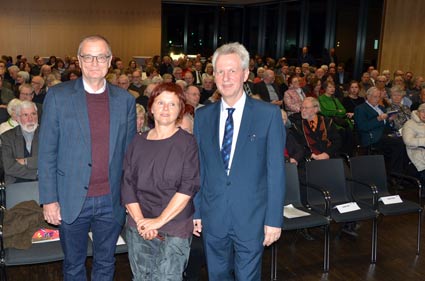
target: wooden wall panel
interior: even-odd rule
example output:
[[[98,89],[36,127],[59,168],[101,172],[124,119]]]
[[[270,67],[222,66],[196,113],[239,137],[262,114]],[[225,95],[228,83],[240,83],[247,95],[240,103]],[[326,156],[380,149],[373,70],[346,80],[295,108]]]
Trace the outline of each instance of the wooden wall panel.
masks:
[[[379,70],[389,69],[392,73],[397,69],[401,69],[405,71],[411,70],[415,75],[425,76],[425,35],[424,37],[425,23],[423,16],[425,13],[425,1],[421,0],[386,0],[385,17],[383,27],[382,47],[380,57]]]
[[[34,55],[46,56],[55,55],[61,57],[67,55],[76,56],[78,45],[82,37],[92,34],[100,34],[104,36],[110,41],[114,55],[121,57],[125,63],[135,55],[152,56],[160,53],[161,47],[161,0],[133,0],[121,2],[114,0],[93,0],[89,1],[83,0],[62,1],[50,0],[39,1],[25,0],[15,0],[2,2],[2,17],[0,17],[0,54],[10,55],[15,58],[19,53],[28,57],[31,62]]]

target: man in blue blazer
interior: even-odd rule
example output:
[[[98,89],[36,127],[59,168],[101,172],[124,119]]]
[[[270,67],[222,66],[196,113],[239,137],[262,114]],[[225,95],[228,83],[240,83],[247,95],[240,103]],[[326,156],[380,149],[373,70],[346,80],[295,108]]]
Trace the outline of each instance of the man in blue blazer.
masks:
[[[385,156],[388,169],[393,172],[403,172],[405,162],[407,158],[403,141],[396,133],[392,131],[391,122],[394,119],[395,115],[388,116],[385,108],[379,105],[380,97],[380,91],[375,87],[370,87],[366,93],[366,102],[355,107],[354,118],[358,133],[360,144],[365,147],[372,146],[375,148]]]
[[[82,78],[57,85],[49,89],[44,104],[44,111],[40,133],[39,158],[39,176],[40,202],[43,206],[45,218],[49,224],[59,225],[61,242],[65,257],[63,268],[64,280],[86,280],[85,263],[87,253],[88,231],[92,231],[94,256],[91,280],[113,280],[114,272],[114,258],[115,246],[125,218],[124,208],[120,204],[120,183],[122,171],[123,156],[136,131],[135,100],[128,92],[106,83],[105,76],[111,63],[112,55],[110,46],[106,39],[100,36],[90,36],[83,39],[78,50],[78,57],[82,72]]]
[[[238,43],[231,43],[218,48],[213,56],[214,74],[217,86],[222,95],[222,101],[214,104],[198,109],[195,120],[194,131],[199,146],[201,182],[201,189],[195,199],[194,235],[199,236],[202,231],[210,281],[241,280],[245,281],[261,280],[261,259],[264,248],[279,239],[281,232],[283,203],[285,187],[284,170],[284,161],[285,131],[278,106],[252,99],[243,92],[243,84],[248,78],[249,55],[244,46]]]

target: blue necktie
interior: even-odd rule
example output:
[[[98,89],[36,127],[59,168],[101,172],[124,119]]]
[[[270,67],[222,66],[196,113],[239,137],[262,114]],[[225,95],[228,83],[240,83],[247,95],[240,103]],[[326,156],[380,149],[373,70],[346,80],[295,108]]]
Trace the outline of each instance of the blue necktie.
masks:
[[[233,108],[227,108],[228,112],[228,116],[225,123],[225,128],[221,152],[224,165],[226,171],[230,170],[229,169],[229,162],[232,144],[234,126],[233,128],[233,120],[232,115],[235,109]]]

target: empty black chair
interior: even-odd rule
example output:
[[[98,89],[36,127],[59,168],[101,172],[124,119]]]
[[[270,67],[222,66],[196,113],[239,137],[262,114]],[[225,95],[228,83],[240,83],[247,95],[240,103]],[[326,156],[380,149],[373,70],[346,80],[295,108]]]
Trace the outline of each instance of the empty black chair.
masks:
[[[311,192],[317,192],[321,194],[323,204],[327,205],[323,214],[319,214],[308,209],[301,203],[300,194],[300,190],[297,167],[293,164],[287,162],[285,166],[286,176],[286,189],[284,206],[291,204],[296,208],[305,212],[309,213],[309,215],[290,219],[284,216],[284,221],[282,229],[284,231],[294,230],[317,227],[324,227],[325,236],[324,239],[324,263],[323,268],[324,272],[329,272],[329,242],[330,238],[329,223],[330,225],[329,212],[330,200],[327,192],[315,187],[310,187],[316,190]],[[271,248],[272,256],[271,266],[272,280],[277,280],[277,244],[273,243]]]
[[[316,160],[308,162],[306,165],[307,185],[313,184],[322,187],[328,190],[331,197],[331,210],[330,215],[333,220],[338,223],[343,223],[367,220],[372,220],[372,230],[371,245],[372,243],[371,263],[376,263],[377,235],[377,219],[378,213],[376,209],[367,204],[355,200],[350,191],[345,177],[344,168],[344,164],[342,159],[329,159],[327,160]],[[315,193],[309,192],[308,195],[308,202],[313,209],[323,208],[323,204],[319,197]],[[355,202],[359,205],[360,209],[358,210],[342,213],[339,212],[336,207],[341,204],[349,203],[350,202]],[[377,202],[377,191],[375,187],[366,185],[361,186],[368,189],[372,194],[373,202]],[[371,205],[376,207],[376,203]]]
[[[376,185],[379,197],[391,196],[392,194],[388,191],[387,184],[387,177],[384,158],[382,155],[369,155],[365,156],[361,156],[350,158],[350,165],[351,175],[354,180],[372,185]],[[420,181],[415,178],[399,174],[392,173],[390,175],[407,181],[412,183],[418,187],[418,203],[408,200],[402,199],[402,203],[390,204],[385,204],[380,200],[378,203],[378,212],[385,216],[400,215],[411,213],[418,213],[417,238],[417,253],[419,256],[420,250],[421,220],[422,208],[420,204],[421,200],[422,188]],[[353,183],[353,192],[361,199],[370,204],[371,195],[363,189],[357,189],[357,183]]]

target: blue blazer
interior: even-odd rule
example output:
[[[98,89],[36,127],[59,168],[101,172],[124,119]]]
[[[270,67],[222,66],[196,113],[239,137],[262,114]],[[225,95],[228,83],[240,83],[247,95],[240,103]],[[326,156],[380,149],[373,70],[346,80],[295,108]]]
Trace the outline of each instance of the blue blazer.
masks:
[[[358,131],[361,145],[366,146],[379,142],[384,132],[388,125],[386,125],[384,121],[377,121],[378,113],[366,103],[364,103],[355,107],[354,114],[355,125]],[[384,107],[380,106],[379,107],[385,114],[386,110]],[[389,122],[387,119],[386,123],[389,124]]]
[[[38,157],[40,200],[41,204],[59,202],[61,209],[61,216],[63,221],[70,224],[78,217],[87,194],[91,171],[91,140],[85,90],[84,89],[82,79],[59,84],[54,87],[50,88],[44,102],[44,106],[40,132],[39,159]],[[127,147],[136,132],[136,126],[135,99],[126,91],[107,83],[107,88],[109,95],[110,125],[109,166],[109,180],[113,201],[114,215],[120,224],[124,224],[125,210],[120,204],[120,186],[123,158]],[[98,116],[98,120],[102,123],[102,116]]]
[[[219,123],[221,102],[206,106],[197,110],[195,120],[194,131],[199,147],[201,188],[195,198],[195,218],[202,218],[203,232],[208,233],[220,238],[225,237],[232,229],[240,240],[262,239],[264,235],[264,225],[282,227],[284,193],[285,189],[284,162],[285,132],[279,107],[247,97],[244,109],[232,164],[229,175],[226,173],[220,151],[219,138]]]

